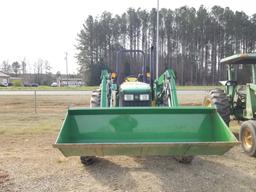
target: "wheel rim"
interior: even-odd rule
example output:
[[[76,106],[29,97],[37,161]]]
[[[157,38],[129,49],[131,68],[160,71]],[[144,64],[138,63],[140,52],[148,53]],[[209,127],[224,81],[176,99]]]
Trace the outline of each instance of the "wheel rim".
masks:
[[[245,128],[243,135],[242,141],[246,150],[249,151],[251,150],[253,143],[253,139],[252,141],[253,137],[251,131],[250,132],[249,128]]]
[[[205,100],[205,101],[204,105],[208,107],[212,107],[212,103],[210,99],[209,99]]]

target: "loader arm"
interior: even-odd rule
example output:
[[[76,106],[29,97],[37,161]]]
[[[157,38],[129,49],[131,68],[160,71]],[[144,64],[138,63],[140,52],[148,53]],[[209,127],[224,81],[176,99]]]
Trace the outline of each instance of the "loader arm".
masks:
[[[173,70],[171,69],[167,69],[155,82],[155,86],[156,98],[158,102],[162,100],[163,97],[167,97],[168,103],[168,107],[175,107],[179,106],[178,100],[177,98],[177,94],[175,80],[175,74]]]
[[[101,98],[100,107],[108,107],[109,105],[108,99],[109,95],[109,89],[110,85],[109,80],[109,74],[107,70],[102,70],[101,75],[101,87],[100,85],[101,93]]]

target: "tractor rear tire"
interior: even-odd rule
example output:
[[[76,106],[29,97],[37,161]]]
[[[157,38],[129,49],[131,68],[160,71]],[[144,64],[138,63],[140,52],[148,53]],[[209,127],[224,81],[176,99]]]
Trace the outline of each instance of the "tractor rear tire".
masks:
[[[226,94],[223,90],[219,89],[214,89],[209,91],[208,95],[205,96],[203,103],[204,106],[216,106],[218,112],[227,125],[229,126],[230,118],[230,105],[229,100]]]
[[[98,90],[93,91],[91,96],[90,103],[90,107],[93,108],[100,107],[101,96],[101,92],[100,89],[96,89]],[[80,159],[81,163],[85,165],[86,166],[92,165],[95,162],[96,158],[95,156],[80,156]]]
[[[243,122],[241,126],[239,135],[239,139],[241,142],[242,147],[245,153],[252,157],[256,157],[256,121],[252,120],[248,120],[248,121]]]

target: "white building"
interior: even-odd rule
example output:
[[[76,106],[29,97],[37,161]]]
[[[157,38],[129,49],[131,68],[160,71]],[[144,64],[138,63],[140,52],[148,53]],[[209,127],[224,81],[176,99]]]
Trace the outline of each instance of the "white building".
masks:
[[[0,83],[9,83],[10,81],[10,76],[5,73],[1,71],[0,72]]]
[[[81,78],[75,78],[63,79],[59,78],[57,83],[58,83],[59,86],[79,86],[83,85],[82,80]]]

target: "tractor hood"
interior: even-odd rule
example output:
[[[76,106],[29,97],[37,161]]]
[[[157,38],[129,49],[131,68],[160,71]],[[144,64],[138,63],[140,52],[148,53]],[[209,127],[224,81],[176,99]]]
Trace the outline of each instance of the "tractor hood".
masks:
[[[142,82],[125,82],[120,85],[120,92],[129,93],[147,93],[151,92],[151,89],[149,84]]]

